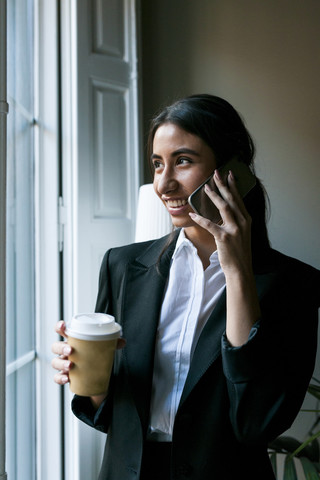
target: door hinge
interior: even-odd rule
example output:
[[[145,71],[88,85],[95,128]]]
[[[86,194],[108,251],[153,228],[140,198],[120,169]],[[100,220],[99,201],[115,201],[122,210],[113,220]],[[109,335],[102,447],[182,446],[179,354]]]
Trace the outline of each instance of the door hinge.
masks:
[[[64,247],[64,226],[66,225],[67,221],[67,208],[64,206],[63,197],[60,196],[58,200],[58,246],[59,252],[62,252]]]

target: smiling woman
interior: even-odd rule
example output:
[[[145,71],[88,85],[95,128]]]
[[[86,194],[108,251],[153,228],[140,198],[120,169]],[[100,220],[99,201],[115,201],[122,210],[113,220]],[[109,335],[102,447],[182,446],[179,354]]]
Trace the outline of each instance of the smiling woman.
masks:
[[[268,443],[289,427],[300,409],[314,366],[316,346],[318,295],[320,271],[271,249],[267,235],[264,192],[259,180],[242,201],[232,170],[224,180],[217,169],[235,157],[253,170],[254,147],[251,138],[238,114],[227,101],[211,95],[195,95],[181,100],[166,108],[152,121],[149,138],[149,154],[154,175],[154,189],[170,214],[175,230],[171,236],[108,250],[102,263],[96,311],[112,314],[121,325],[126,342],[119,343],[109,390],[98,397],[73,397],[72,411],[87,424],[108,434],[105,454],[99,480],[163,480],[189,478],[200,480],[245,478],[249,480],[275,480],[267,452]],[[221,222],[217,223],[193,213],[187,198],[214,170],[213,178],[219,194],[207,187],[206,193],[219,211]],[[65,342],[58,342],[52,347],[57,356],[51,365],[60,372],[54,376],[57,383],[67,383],[70,364],[66,369]],[[57,325],[57,332],[66,337],[64,323]]]
[[[158,166],[162,172],[161,163],[157,151],[157,140],[160,136],[170,132],[176,131],[176,136],[180,136],[180,141],[193,142],[193,157],[189,155],[189,160],[182,154],[182,162],[192,162],[196,165],[202,165],[202,173],[198,169],[201,180],[195,181],[193,191],[216,169],[226,164],[234,157],[249,167],[254,173],[254,163],[255,149],[253,141],[238,112],[224,99],[211,95],[201,94],[203,95],[194,95],[178,101],[168,106],[153,119],[150,128],[148,142],[148,154],[155,187],[157,192]],[[254,264],[258,264],[264,253],[270,248],[266,224],[267,218],[267,195],[260,180],[256,177],[256,185],[243,201],[251,219],[251,247]],[[191,228],[188,234],[193,234],[193,242],[197,242],[199,256],[208,258],[209,253],[214,245],[212,235],[208,235],[204,229]],[[173,224],[179,226],[180,217],[176,218],[172,215]],[[206,242],[196,240],[199,233]],[[177,156],[181,153],[178,146],[176,152]],[[190,226],[195,226],[195,222],[191,222]],[[190,213],[192,209],[184,209]],[[208,247],[203,247],[208,241]],[[162,196],[162,201],[167,197]]]

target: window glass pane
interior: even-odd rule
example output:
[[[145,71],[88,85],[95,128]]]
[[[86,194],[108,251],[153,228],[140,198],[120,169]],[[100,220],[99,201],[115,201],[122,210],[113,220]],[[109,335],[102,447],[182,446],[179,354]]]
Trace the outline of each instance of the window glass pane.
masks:
[[[18,480],[22,478],[35,479],[36,426],[35,419],[35,362],[32,355],[35,345],[34,284],[34,124],[34,99],[33,17],[33,0],[11,0],[7,3],[8,27],[8,91],[9,113],[8,117],[7,170],[8,175],[7,186],[7,363],[8,367],[7,386],[7,419],[6,423],[7,437],[7,468],[9,480]],[[25,364],[25,357],[29,353],[29,361]]]
[[[6,431],[7,453],[7,467],[8,479],[13,480],[25,479],[32,480],[36,478],[35,473],[35,431],[36,427],[35,416],[35,390],[33,386],[35,382],[34,375],[34,362],[31,362],[7,377],[7,398],[12,401],[7,401],[7,427]]]
[[[10,121],[8,125],[8,183],[7,190],[8,194],[7,257],[7,325],[8,336],[7,341],[7,363],[11,362],[20,356],[34,349],[34,301],[33,220],[33,200],[32,196],[33,186],[32,172],[33,168],[33,132],[25,118],[12,108]]]
[[[7,198],[8,212],[7,237],[7,324],[8,338],[7,359],[9,363],[34,348],[34,255],[33,178],[34,161],[33,148],[33,6],[32,0],[16,0],[8,2],[8,95],[10,107],[8,118],[8,170]]]

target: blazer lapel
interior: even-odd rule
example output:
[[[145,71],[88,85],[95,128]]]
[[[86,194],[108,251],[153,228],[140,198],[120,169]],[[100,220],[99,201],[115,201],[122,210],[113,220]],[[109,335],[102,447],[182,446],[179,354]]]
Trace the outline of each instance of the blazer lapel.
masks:
[[[163,254],[159,265],[157,265],[159,256],[163,246],[163,242],[157,242],[133,262],[128,265],[124,282],[124,288],[122,312],[122,321],[123,337],[131,339],[123,350],[124,361],[127,369],[132,393],[143,425],[146,429],[148,422],[154,359],[154,348],[161,305],[175,242]]]
[[[216,306],[202,331],[195,349],[186,381],[180,402],[180,407],[185,400],[206,371],[219,356],[221,352],[221,336],[225,330],[226,322],[226,294],[224,289],[221,295]]]

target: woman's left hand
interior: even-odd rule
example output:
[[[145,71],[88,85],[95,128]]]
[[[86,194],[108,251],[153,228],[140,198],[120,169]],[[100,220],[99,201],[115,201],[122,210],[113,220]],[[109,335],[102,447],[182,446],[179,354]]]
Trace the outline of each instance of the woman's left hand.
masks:
[[[191,218],[199,225],[211,233],[214,237],[218,252],[220,263],[225,275],[237,273],[247,274],[252,272],[251,237],[251,218],[246,209],[242,199],[237,189],[235,179],[230,171],[226,182],[223,181],[217,169],[214,174],[214,180],[220,192],[221,196],[214,191],[207,185],[205,187],[206,192],[211,200],[219,210],[221,218],[221,222],[217,224],[199,215],[194,214],[190,214]]]

